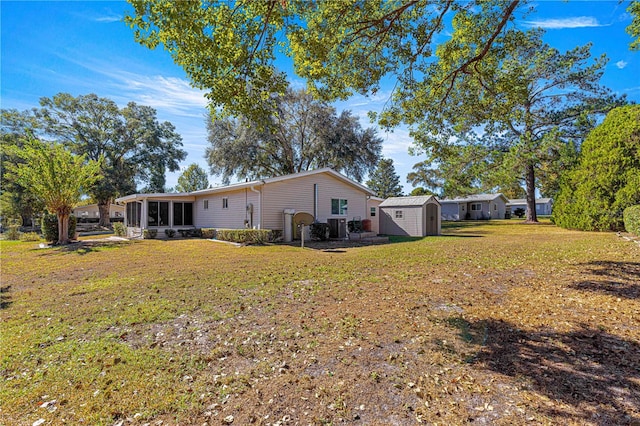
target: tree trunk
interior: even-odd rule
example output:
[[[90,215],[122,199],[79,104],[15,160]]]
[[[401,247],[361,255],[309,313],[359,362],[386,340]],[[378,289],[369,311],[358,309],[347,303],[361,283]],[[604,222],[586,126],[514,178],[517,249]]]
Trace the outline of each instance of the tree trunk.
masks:
[[[69,213],[58,213],[57,218],[58,216],[58,241],[57,243],[61,245],[68,244],[70,239],[68,234],[69,228]]]
[[[535,195],[535,170],[533,164],[527,164],[526,167],[525,177],[526,187],[526,198],[527,206],[526,223],[538,223],[536,210]]]
[[[99,218],[99,226],[105,227],[109,227],[111,225],[110,220],[110,199],[106,199],[104,200],[98,200]]]

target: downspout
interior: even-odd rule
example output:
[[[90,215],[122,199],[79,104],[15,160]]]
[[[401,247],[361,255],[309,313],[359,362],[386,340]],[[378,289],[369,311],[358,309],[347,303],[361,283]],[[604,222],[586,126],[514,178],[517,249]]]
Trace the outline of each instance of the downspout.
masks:
[[[263,200],[262,191],[258,190],[257,190],[253,187],[256,185],[251,185],[249,189],[253,192],[259,194],[259,218],[258,229],[262,229],[262,228],[263,220],[262,222],[263,214]],[[264,185],[264,181],[261,181],[260,185]]]
[[[314,214],[313,212],[314,217],[314,221],[317,222],[318,220],[318,183],[314,184]]]

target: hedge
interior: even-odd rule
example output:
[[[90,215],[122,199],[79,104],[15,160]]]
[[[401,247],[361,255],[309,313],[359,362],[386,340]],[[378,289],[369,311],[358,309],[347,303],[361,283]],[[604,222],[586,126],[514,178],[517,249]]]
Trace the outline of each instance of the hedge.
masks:
[[[45,240],[50,242],[54,242],[58,241],[58,222],[57,215],[53,214],[45,214],[42,219],[41,226],[42,233]],[[75,236],[77,219],[74,215],[69,215],[68,235],[71,240]]]
[[[215,232],[215,238],[223,241],[227,241],[246,244],[263,244],[271,240],[271,230],[255,229],[217,229]],[[203,236],[204,234],[204,228],[203,230]]]
[[[635,235],[640,236],[640,205],[636,205],[627,208],[624,210],[623,215],[624,223],[626,231],[630,233]]]

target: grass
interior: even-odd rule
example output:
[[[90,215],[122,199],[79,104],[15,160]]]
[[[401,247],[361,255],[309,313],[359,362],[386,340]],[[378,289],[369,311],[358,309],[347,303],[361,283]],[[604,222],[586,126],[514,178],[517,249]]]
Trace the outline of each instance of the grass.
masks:
[[[394,238],[390,244],[325,250],[279,246],[235,247],[204,240],[146,240],[127,243],[86,241],[74,247],[41,249],[29,242],[0,241],[2,274],[0,310],[0,424],[31,424],[41,418],[49,424],[113,424],[117,423],[220,424],[231,415],[235,424],[417,424],[458,424],[476,422],[499,424],[627,424],[640,421],[640,277],[640,252],[637,246],[608,233],[585,233],[562,230],[549,224],[534,226],[511,221],[448,224],[442,237]]]

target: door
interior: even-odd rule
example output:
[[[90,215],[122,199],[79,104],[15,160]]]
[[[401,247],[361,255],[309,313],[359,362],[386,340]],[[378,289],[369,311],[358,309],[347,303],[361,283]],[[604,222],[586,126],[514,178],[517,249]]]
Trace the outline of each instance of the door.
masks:
[[[425,212],[425,220],[426,224],[425,225],[426,235],[438,235],[438,210],[437,205],[433,204],[427,204]]]

